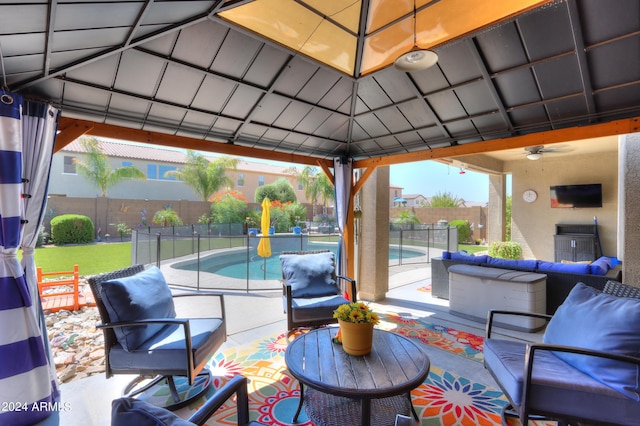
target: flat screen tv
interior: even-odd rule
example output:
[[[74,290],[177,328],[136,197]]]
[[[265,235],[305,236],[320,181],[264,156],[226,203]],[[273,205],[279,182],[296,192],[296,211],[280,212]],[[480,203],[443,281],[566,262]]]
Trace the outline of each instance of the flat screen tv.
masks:
[[[559,185],[550,187],[551,208],[598,208],[602,207],[602,188],[601,184],[578,184],[576,185]]]

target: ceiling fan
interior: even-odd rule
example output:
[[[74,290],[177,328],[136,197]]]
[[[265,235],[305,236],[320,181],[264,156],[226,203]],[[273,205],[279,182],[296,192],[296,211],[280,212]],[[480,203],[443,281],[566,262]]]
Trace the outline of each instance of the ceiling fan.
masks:
[[[529,147],[525,148],[526,153],[527,151],[526,157],[530,160],[537,160],[543,157],[543,153],[556,153],[566,151],[565,149],[559,148],[545,148],[542,144],[537,146]]]

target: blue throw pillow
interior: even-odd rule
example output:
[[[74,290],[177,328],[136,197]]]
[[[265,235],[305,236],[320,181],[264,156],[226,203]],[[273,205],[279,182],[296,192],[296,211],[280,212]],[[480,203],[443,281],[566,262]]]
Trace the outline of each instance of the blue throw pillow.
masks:
[[[469,254],[465,251],[461,251],[457,252],[451,252],[451,260],[470,262],[476,264],[482,264],[487,262],[488,256],[486,255],[482,255],[476,256],[472,254]]]
[[[322,253],[302,254],[290,254],[280,255],[280,260],[284,277],[286,282],[291,285],[293,298],[308,297],[319,297],[339,294],[339,289],[333,276],[335,269],[334,255],[331,251]]]
[[[640,356],[640,299],[618,297],[602,293],[597,290],[579,282],[571,291],[564,303],[559,307],[549,323],[543,337],[543,343],[582,347],[606,352],[628,355],[636,357]],[[559,352],[553,352],[556,356],[593,378],[635,400],[640,402],[640,372],[638,366],[606,359]]]
[[[539,261],[537,269],[543,271],[552,271],[572,273],[579,274],[591,274],[590,264],[565,264],[558,262]]]
[[[193,426],[193,423],[182,419],[170,411],[153,405],[145,401],[128,397],[124,397],[112,400],[111,425],[118,425],[155,426],[185,426],[189,425]]]
[[[442,259],[448,260],[451,259],[451,252],[447,251],[443,251],[442,254]]]
[[[606,257],[601,257],[590,264],[590,273],[594,275],[606,275],[611,268],[612,263],[610,258]]]
[[[133,321],[147,319],[157,319],[176,318],[176,313],[171,292],[160,270],[156,266],[152,267],[132,276],[104,282],[101,288],[101,295],[112,322]],[[152,336],[169,326],[159,324],[142,326],[119,327],[114,329],[118,341],[126,351],[133,351]]]

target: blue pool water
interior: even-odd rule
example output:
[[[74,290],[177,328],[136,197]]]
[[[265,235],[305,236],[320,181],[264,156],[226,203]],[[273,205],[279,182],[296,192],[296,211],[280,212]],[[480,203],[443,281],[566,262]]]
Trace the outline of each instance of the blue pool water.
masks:
[[[227,277],[242,279],[264,280],[279,279],[282,277],[281,272],[281,267],[279,259],[279,253],[272,253],[272,257],[266,258],[259,257],[254,249],[222,253],[217,253],[204,257],[200,259],[200,272],[206,272],[213,273]],[[195,271],[198,269],[198,265],[197,258],[172,265],[173,268],[184,270]],[[402,251],[402,258],[405,259],[424,255],[422,251],[404,248]],[[314,244],[314,246],[308,248],[315,250],[324,249],[328,249],[337,254],[337,246],[334,244]],[[397,260],[401,257],[398,247],[390,247],[389,260]],[[246,261],[249,256],[249,262]]]

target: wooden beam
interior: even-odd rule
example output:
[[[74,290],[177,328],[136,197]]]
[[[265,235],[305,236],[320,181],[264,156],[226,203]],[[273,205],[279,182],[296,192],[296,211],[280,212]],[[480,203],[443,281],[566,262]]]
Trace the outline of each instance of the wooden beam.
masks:
[[[443,148],[435,148],[431,150],[420,151],[354,161],[354,168],[367,168],[373,166],[382,166],[419,161],[429,160],[498,151],[517,148],[523,148],[538,145],[547,145],[564,142],[608,136],[628,134],[640,132],[640,117],[635,117],[605,123],[540,132],[526,135],[492,140],[483,142],[477,142]]]
[[[332,162],[330,168],[325,162],[318,162],[317,165],[322,169],[324,173],[327,177],[334,188],[335,188],[335,178],[333,174],[330,169],[331,166],[332,168],[334,166],[333,162]]]
[[[92,122],[80,120],[63,120],[61,117],[58,127],[58,133],[56,137],[54,148],[54,153],[56,153],[76,139],[91,131],[93,127]]]
[[[361,189],[364,184],[375,170],[376,169],[375,165],[370,167],[366,168],[363,173],[359,179],[354,185],[352,190],[352,194],[354,195],[358,193]]]
[[[148,131],[94,122],[81,122],[88,123],[92,126],[85,134],[94,136],[170,147],[179,148],[237,156],[270,160],[297,164],[333,166],[333,161],[309,156],[248,147],[220,142]],[[65,128],[77,121],[66,117],[60,117],[59,128]]]

